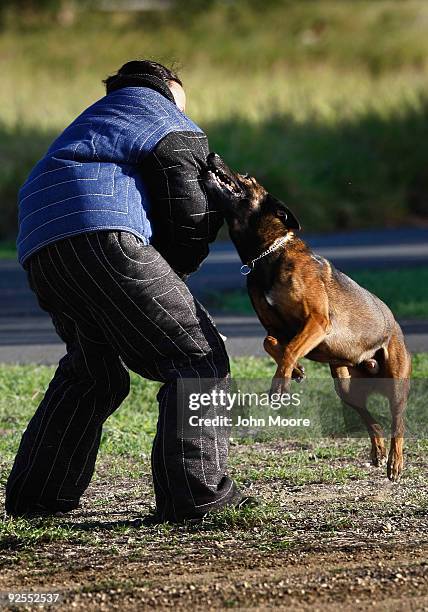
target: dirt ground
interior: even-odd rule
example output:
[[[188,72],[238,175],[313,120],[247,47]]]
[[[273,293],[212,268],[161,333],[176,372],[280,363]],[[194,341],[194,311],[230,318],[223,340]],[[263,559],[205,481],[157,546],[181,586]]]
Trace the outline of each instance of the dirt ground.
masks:
[[[138,610],[151,608],[185,610],[227,609],[352,610],[428,610],[428,501],[427,462],[423,456],[409,452],[410,467],[399,485],[388,483],[383,470],[368,467],[363,452],[356,457],[313,458],[315,474],[322,462],[333,468],[356,466],[361,472],[349,478],[307,478],[308,482],[297,483],[266,470],[242,485],[264,502],[269,509],[216,520],[194,527],[144,527],[133,521],[147,512],[151,496],[148,465],[139,478],[117,475],[112,479],[110,464],[102,465],[79,510],[55,519],[56,523],[70,528],[70,534],[59,540],[30,543],[11,537],[0,549],[0,593],[53,591],[61,594],[61,601],[51,609],[64,607],[79,610]],[[258,460],[268,462],[279,453],[293,455],[293,443],[283,443],[234,447],[232,471],[238,471]]]

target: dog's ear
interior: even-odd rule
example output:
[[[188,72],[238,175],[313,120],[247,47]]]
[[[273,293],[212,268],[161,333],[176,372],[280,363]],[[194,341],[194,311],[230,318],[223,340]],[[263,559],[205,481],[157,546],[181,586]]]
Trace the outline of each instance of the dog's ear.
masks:
[[[301,226],[299,221],[292,211],[284,205],[283,205],[277,209],[277,217],[281,219],[284,225],[287,229],[291,229],[300,230]]]
[[[278,218],[282,221],[284,225],[287,229],[291,229],[300,230],[301,226],[299,221],[292,211],[282,202],[271,196],[272,201],[275,203],[275,213]]]

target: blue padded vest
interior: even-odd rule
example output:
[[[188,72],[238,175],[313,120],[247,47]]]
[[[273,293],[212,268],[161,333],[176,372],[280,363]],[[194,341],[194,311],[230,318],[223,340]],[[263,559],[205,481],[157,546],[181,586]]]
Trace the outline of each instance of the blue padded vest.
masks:
[[[147,244],[152,234],[148,216],[149,200],[140,176],[143,160],[168,133],[176,131],[203,132],[176,105],[160,93],[147,87],[128,86],[110,93],[92,105],[76,118],[52,144],[44,157],[37,163],[19,192],[19,231],[17,242],[19,262],[23,263],[28,257],[45,245],[76,234],[102,230],[125,230],[137,235]]]

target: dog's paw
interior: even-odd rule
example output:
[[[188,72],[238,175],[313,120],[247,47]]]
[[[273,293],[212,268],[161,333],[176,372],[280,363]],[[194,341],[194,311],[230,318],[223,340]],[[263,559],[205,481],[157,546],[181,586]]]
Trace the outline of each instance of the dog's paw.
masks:
[[[384,440],[381,438],[376,438],[372,441],[371,456],[371,461],[373,466],[378,467],[385,465],[386,461],[386,452]]]
[[[294,368],[292,374],[292,379],[296,381],[297,383],[301,383],[305,378],[306,377],[305,372],[305,368],[301,364],[297,363]]]
[[[390,453],[388,458],[387,469],[387,475],[389,479],[393,482],[398,482],[400,478],[403,469],[404,463],[403,455],[394,452]]]

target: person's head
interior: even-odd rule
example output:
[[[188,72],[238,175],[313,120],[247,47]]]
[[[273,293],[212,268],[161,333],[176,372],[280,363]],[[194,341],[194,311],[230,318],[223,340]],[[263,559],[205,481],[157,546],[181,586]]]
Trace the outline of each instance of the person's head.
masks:
[[[158,79],[167,85],[170,90],[179,109],[184,112],[186,103],[186,97],[182,82],[175,72],[161,64],[157,62],[149,60],[136,60],[125,63],[117,72],[117,73],[106,78],[103,82],[105,84],[107,93],[115,89],[119,81],[126,77],[130,78],[135,77],[142,77],[146,76]]]

